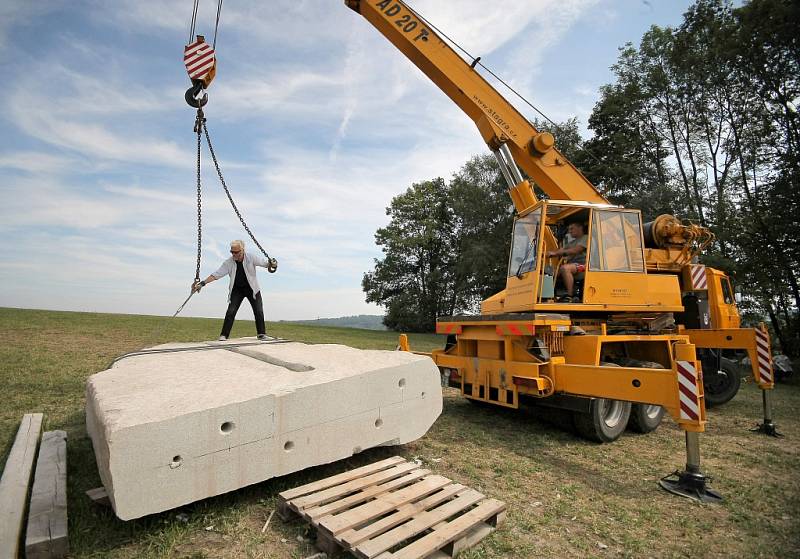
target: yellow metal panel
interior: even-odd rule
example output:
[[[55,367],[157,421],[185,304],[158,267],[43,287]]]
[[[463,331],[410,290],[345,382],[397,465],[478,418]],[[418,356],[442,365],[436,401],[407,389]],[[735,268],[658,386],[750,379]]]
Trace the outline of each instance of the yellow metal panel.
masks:
[[[755,329],[749,328],[732,328],[730,329],[683,329],[682,333],[688,335],[691,342],[700,348],[719,349],[741,349],[746,350],[751,362],[751,372],[756,383],[763,389],[774,389],[774,377],[768,381],[759,374],[759,356],[757,344],[757,334]],[[766,367],[772,368],[772,360],[771,351],[767,350]],[[768,334],[764,331],[767,338],[767,343],[769,344]]]
[[[647,276],[643,273],[627,272],[591,272],[587,271],[585,276],[583,302],[589,304],[626,305],[649,305],[654,302],[649,301]]]
[[[536,300],[538,291],[538,275],[533,272],[528,272],[520,278],[513,276],[508,277],[505,292],[504,311],[508,312],[521,311],[527,311],[532,309]]]
[[[481,303],[481,314],[498,314],[503,312],[505,297],[505,290],[504,290],[488,298]]]
[[[570,363],[578,365],[598,365],[600,360],[601,337],[585,335],[587,336],[567,336],[564,338],[565,354],[565,358]]]
[[[662,274],[647,274],[647,288],[648,296],[655,310],[666,310],[657,307],[669,307],[672,309],[679,307],[679,312],[683,310],[680,287],[678,277],[674,275]]]

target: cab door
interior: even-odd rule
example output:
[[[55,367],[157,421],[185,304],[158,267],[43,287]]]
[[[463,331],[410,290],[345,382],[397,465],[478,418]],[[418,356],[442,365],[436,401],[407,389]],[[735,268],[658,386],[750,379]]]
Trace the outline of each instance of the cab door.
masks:
[[[648,279],[645,268],[641,219],[640,211],[635,210],[613,209],[592,209],[589,235],[590,241],[587,270],[585,274],[583,304],[602,304],[610,307],[614,306],[649,305]]]
[[[708,282],[708,300],[711,314],[712,328],[716,329],[739,328],[741,320],[728,276],[720,271],[706,266]]]
[[[539,282],[539,264],[541,260],[542,207],[539,206],[524,216],[519,217],[515,220],[505,293],[504,310],[508,312],[532,310],[537,297]]]

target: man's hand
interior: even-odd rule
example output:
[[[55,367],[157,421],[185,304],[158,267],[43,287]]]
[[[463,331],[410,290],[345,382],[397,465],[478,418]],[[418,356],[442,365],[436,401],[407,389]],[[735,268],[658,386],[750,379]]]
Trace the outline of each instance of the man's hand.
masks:
[[[204,282],[199,281],[201,280],[197,280],[192,284],[191,289],[191,293],[195,293],[200,291],[204,284]]]

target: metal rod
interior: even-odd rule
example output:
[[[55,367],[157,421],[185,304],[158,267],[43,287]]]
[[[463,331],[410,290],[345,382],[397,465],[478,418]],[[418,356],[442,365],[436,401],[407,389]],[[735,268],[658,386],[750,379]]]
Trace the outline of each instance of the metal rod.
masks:
[[[508,188],[511,189],[515,187],[517,183],[514,182],[506,162],[503,157],[499,150],[491,150],[496,158],[501,171],[508,185]]]
[[[686,447],[686,460],[687,458],[686,469],[688,473],[700,473],[700,456],[699,433],[690,431],[685,431]]]
[[[500,149],[504,156],[507,161],[507,164],[510,170],[515,181],[515,185],[519,184],[524,180],[521,173],[515,162],[514,158],[506,144],[501,144]]]
[[[771,394],[771,390],[762,389],[762,398],[764,414],[764,423],[768,424],[772,423],[772,411]]]

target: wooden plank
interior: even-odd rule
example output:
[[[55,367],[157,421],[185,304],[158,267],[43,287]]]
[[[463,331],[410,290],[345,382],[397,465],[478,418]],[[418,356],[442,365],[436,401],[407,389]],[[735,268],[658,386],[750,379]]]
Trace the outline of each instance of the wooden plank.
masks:
[[[502,513],[505,509],[505,503],[494,499],[487,499],[475,508],[451,522],[445,527],[435,531],[404,547],[392,555],[392,559],[417,559],[428,555],[450,543],[468,534],[476,525],[494,516]]]
[[[43,434],[38,456],[31,495],[28,517],[25,546],[25,559],[43,559],[62,558],[69,552],[67,529],[67,505],[66,484],[67,478],[66,431],[48,431]]]
[[[458,539],[444,547],[444,554],[449,557],[456,557],[463,551],[475,545],[497,528],[484,522],[482,522],[468,531],[466,535]]]
[[[300,512],[307,508],[327,503],[369,486],[376,485],[403,475],[417,468],[417,465],[413,463],[403,463],[386,470],[381,471],[364,477],[361,477],[337,486],[293,499],[288,502],[291,507]]]
[[[85,493],[90,499],[95,504],[103,506],[111,506],[110,498],[104,486],[100,486],[86,491]]]
[[[371,499],[373,497],[380,494],[412,483],[430,474],[430,470],[424,469],[416,469],[405,476],[395,479],[383,484],[369,487],[355,494],[339,500],[334,501],[325,505],[304,510],[303,515],[308,517],[315,524],[321,519],[329,515],[335,514]]]
[[[462,493],[455,499],[433,510],[424,512],[416,516],[413,520],[375,538],[358,545],[355,550],[359,557],[371,558],[412,537],[430,528],[440,522],[484,499],[484,495],[472,489],[468,489]],[[472,521],[469,526],[483,520]],[[433,548],[437,549],[448,542],[444,541],[440,546]]]
[[[0,483],[0,559],[12,559],[18,556],[19,543],[22,530],[27,498],[43,417],[41,413],[23,415],[17,435],[6,462]]]
[[[337,536],[345,545],[353,547],[366,540],[374,537],[401,524],[415,515],[437,506],[466,488],[460,484],[452,484],[445,487],[440,491],[422,500],[402,506],[395,513],[370,524],[358,530],[352,528]]]
[[[279,493],[279,497],[287,501],[301,496],[319,491],[350,481],[359,477],[365,476],[404,462],[406,461],[401,457],[396,456],[381,461],[335,475],[330,477]]]
[[[338,515],[320,519],[319,526],[336,535],[346,530],[379,517],[388,512],[392,511],[405,504],[428,495],[451,483],[447,477],[433,475],[425,478],[409,487],[393,492],[380,495],[373,501],[346,511]]]

